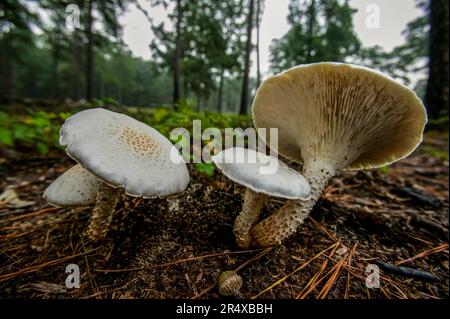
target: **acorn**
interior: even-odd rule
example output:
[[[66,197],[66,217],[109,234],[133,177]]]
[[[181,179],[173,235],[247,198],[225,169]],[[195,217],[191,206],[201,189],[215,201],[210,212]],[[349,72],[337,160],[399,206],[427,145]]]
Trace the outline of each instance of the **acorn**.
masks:
[[[238,295],[243,283],[242,277],[238,275],[235,271],[229,270],[230,271],[226,271],[221,274],[218,281],[219,293],[224,296],[234,296]]]

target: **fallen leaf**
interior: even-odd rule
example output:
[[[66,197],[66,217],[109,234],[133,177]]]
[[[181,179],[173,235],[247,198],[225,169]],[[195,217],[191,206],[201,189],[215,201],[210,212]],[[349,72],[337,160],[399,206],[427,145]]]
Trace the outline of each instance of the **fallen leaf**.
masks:
[[[32,201],[25,201],[20,199],[18,195],[14,189],[7,189],[1,194],[0,195],[0,207],[4,206],[16,208],[21,208],[33,205],[35,203]]]

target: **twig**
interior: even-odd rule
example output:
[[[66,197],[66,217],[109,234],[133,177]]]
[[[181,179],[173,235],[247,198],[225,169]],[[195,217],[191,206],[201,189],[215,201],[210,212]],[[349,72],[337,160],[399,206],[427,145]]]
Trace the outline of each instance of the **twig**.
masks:
[[[399,261],[394,264],[397,265],[397,266],[411,261],[425,257],[429,255],[443,251],[449,248],[449,244],[445,243],[436,247],[422,252],[408,259]]]
[[[422,279],[426,281],[438,281],[439,279],[431,273],[411,268],[410,267],[398,266],[388,263],[386,263],[382,261],[377,261],[377,263],[380,267],[386,271],[394,273],[401,274],[415,278],[420,279]]]

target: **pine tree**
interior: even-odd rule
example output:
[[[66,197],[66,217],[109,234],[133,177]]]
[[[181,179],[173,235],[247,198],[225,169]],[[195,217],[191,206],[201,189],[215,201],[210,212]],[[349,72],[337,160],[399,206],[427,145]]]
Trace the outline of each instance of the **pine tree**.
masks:
[[[330,0],[290,0],[289,7],[288,22],[290,26],[289,31],[281,38],[273,41],[271,47],[271,67],[274,72],[279,72],[282,70],[301,64],[325,61],[345,62],[348,57],[356,56],[360,48],[360,42],[356,34],[353,29],[352,17],[355,11],[350,6],[348,1]]]
[[[443,114],[448,114],[449,92],[449,15],[449,0],[431,0],[429,11],[429,20],[430,24],[429,35],[429,52],[428,75],[428,80],[425,98],[425,102],[430,116],[436,118]]]

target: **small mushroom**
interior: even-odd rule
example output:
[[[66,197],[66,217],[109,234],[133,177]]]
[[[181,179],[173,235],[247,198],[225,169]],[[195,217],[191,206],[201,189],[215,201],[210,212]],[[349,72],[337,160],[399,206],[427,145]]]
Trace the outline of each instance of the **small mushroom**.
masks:
[[[224,296],[234,296],[238,295],[242,286],[243,282],[242,277],[238,275],[235,271],[229,270],[224,272],[220,275],[220,276],[218,281],[219,293]]]
[[[101,182],[96,193],[95,206],[88,229],[88,237],[94,241],[101,239],[106,235],[113,216],[115,206],[123,190],[129,196],[148,198],[163,197],[182,192],[187,186],[189,182],[189,174],[185,163],[171,142],[157,131],[145,124],[123,114],[99,108],[82,111],[68,118],[60,130],[60,144],[66,147],[66,153],[83,167],[89,173],[96,176]],[[87,178],[85,173],[80,173],[81,167],[78,166],[76,174],[70,170],[61,176],[61,179],[50,186],[45,195],[50,202],[57,204],[64,204],[74,190],[78,192],[85,187],[92,184],[92,177]],[[66,189],[55,190],[62,184],[68,185]],[[70,198],[76,203],[82,203],[82,195],[77,200]],[[90,201],[92,193],[83,193]],[[79,181],[86,184],[72,187]],[[72,177],[71,183],[66,181]]]
[[[69,207],[83,206],[95,203],[97,194],[100,188],[102,181],[78,164],[76,164],[56,179],[44,192],[43,197],[45,199],[52,205],[64,207],[68,206]]]
[[[303,164],[303,174],[311,184],[312,196],[308,201],[290,200],[277,212],[253,227],[250,233],[259,246],[268,246],[278,244],[285,238],[294,233],[307,216],[317,201],[330,178],[344,169],[358,170],[379,167],[392,163],[409,155],[421,143],[424,127],[427,121],[426,111],[421,101],[411,89],[379,73],[366,68],[347,64],[331,63],[319,63],[295,67],[265,80],[258,89],[252,108],[255,128],[278,128],[278,152],[286,158]]]
[[[307,200],[310,196],[311,189],[309,184],[303,176],[276,158],[254,150],[237,147],[227,149],[212,157],[213,162],[220,168],[224,175],[235,182],[247,187],[244,200],[243,207],[235,222],[233,231],[236,237],[236,241],[239,247],[245,249],[249,247],[251,240],[249,231],[259,219],[260,213],[265,201],[269,196],[273,196],[290,199],[294,199]]]

